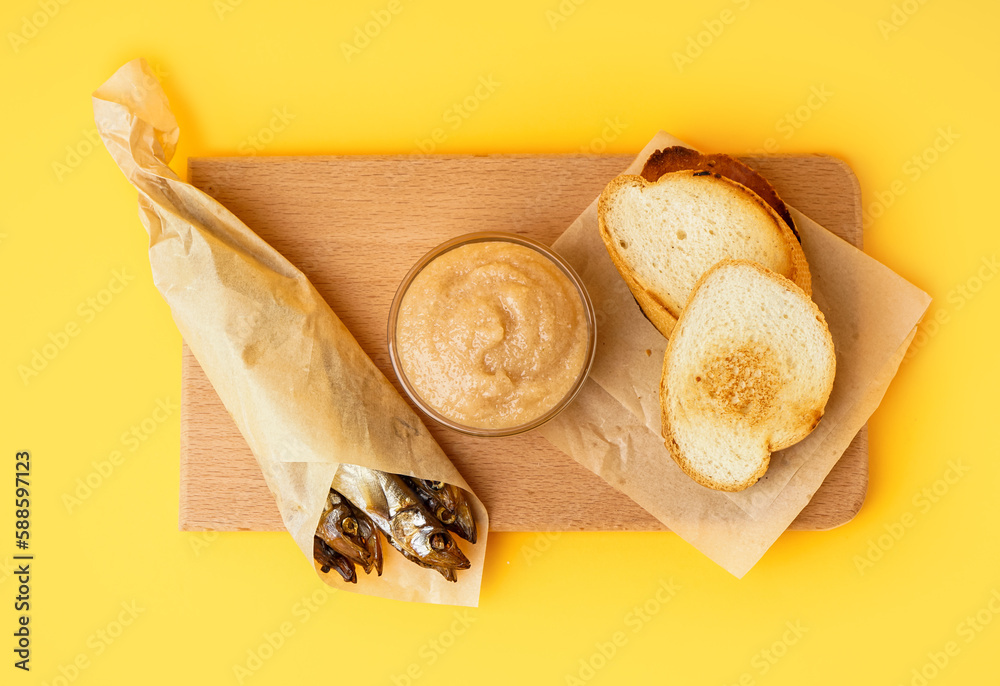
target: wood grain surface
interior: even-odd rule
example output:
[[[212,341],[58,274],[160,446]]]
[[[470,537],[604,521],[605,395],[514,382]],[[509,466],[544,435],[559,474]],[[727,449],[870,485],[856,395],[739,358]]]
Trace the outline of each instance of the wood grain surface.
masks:
[[[402,277],[417,259],[439,243],[462,233],[491,230],[520,233],[550,244],[631,160],[631,156],[557,155],[506,155],[502,156],[203,158],[189,159],[189,181],[217,199],[304,272],[387,377],[398,387],[387,355],[386,326],[391,299]],[[533,432],[507,438],[481,439],[454,433],[425,419],[427,426],[489,510],[493,531],[663,530],[667,528],[629,499]],[[252,454],[187,346],[183,347],[179,521],[181,530],[282,530],[282,522]],[[862,236],[860,194],[856,178],[844,163],[827,155],[742,157],[771,181],[785,201],[860,248]],[[849,521],[861,507],[868,485],[867,429],[862,430],[790,529],[828,529]]]

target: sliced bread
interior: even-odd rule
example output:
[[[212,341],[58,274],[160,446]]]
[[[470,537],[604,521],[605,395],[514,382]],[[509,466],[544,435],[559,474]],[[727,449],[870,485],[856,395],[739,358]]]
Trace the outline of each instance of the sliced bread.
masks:
[[[787,207],[769,181],[748,165],[735,158],[725,154],[704,154],[696,150],[679,145],[655,151],[646,161],[640,175],[649,182],[655,182],[664,174],[682,170],[707,171],[713,174],[719,174],[748,188],[774,209],[798,238],[798,234],[794,222]]]
[[[701,277],[670,338],[664,359],[660,388],[662,428],[666,446],[681,469],[701,485],[722,491],[740,491],[754,484],[766,472],[772,452],[789,447],[806,437],[819,423],[832,388],[835,370],[834,346],[823,315],[808,295],[791,281],[752,261],[724,259]]]
[[[684,170],[666,173],[653,182],[636,175],[620,175],[605,188],[598,203],[600,233],[612,260],[647,317],[662,334],[668,337],[695,284],[705,271],[725,258],[753,260],[792,280],[807,294],[811,294],[811,281],[805,256],[792,229],[772,207],[747,187],[722,175],[706,171]]]

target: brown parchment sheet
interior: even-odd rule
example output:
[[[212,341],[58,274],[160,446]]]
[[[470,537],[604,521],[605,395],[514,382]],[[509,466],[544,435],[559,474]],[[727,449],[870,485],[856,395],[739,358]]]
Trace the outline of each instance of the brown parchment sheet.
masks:
[[[790,207],[812,273],[813,298],[826,317],[836,349],[836,380],[823,418],[816,430],[800,443],[773,455],[765,478],[740,493],[723,493],[700,486],[677,468],[661,438],[658,390],[666,339],[647,321],[612,263],[598,232],[596,199],[552,246],[574,266],[586,285],[598,317],[598,349],[589,380],[573,405],[538,431],[565,452],[629,496],[667,526],[739,578],[755,564],[804,507],[881,400],[930,302],[929,296],[881,264]],[[626,172],[637,174],[654,150],[684,143],[661,131],[649,142]]]
[[[385,544],[383,576],[358,574],[358,585],[343,582],[335,572],[320,577],[336,588],[394,599],[471,606],[477,606],[489,529],[486,510],[416,415],[377,368],[305,276],[217,201],[180,179],[169,167],[180,133],[165,94],[145,60],[135,59],[122,67],[92,95],[97,128],[112,157],[139,194],[139,216],[149,235],[149,255],[154,283],[170,307],[175,323],[255,455],[289,532],[313,568],[313,536],[336,470],[344,462],[380,470],[451,483],[467,490],[479,530],[478,544],[457,541],[471,562],[471,569],[458,572],[458,583],[448,582],[436,571],[414,565]]]

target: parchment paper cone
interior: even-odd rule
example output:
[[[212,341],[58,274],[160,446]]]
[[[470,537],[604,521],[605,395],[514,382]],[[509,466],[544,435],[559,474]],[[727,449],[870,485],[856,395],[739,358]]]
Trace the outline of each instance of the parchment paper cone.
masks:
[[[136,59],[121,67],[93,96],[96,126],[112,157],[139,194],[139,214],[150,238],[149,255],[154,283],[170,307],[175,323],[248,443],[277,502],[284,524],[308,560],[312,563],[313,537],[333,476],[341,462],[451,483],[472,491],[416,415],[385,378],[304,275],[214,199],[178,178],[168,167],[180,134],[165,94],[145,60]],[[323,577],[334,587],[394,599],[477,606],[488,532],[488,515],[476,496],[470,499],[480,532],[478,545],[461,544],[473,567],[459,574],[458,584],[446,581],[438,572],[415,566],[386,545],[384,576],[366,576],[359,570],[357,585],[343,583],[335,573]]]

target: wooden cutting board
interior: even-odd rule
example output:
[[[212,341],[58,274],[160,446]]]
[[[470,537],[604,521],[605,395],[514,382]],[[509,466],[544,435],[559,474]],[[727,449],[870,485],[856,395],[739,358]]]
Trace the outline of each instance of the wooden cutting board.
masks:
[[[550,245],[600,192],[606,183],[630,163],[632,156],[555,155],[486,156],[190,158],[188,180],[221,202],[301,270],[312,282],[387,377],[396,383],[386,350],[386,318],[395,289],[412,264],[429,249],[458,234],[486,230],[522,233]],[[472,438],[440,427],[427,419],[428,428],[488,508],[494,531],[665,530],[664,526],[629,499],[533,432],[501,439]],[[284,527],[254,457],[187,346],[183,347],[180,476],[180,529],[185,530],[280,530]],[[860,248],[862,240],[860,190],[848,165],[827,155],[743,157],[771,181],[785,201]],[[813,530],[832,528],[850,520],[861,507],[868,486],[867,430],[862,430],[791,528]]]

